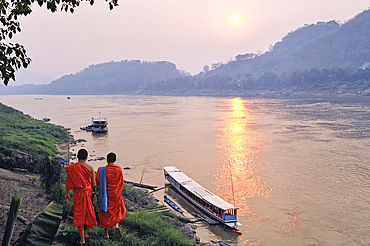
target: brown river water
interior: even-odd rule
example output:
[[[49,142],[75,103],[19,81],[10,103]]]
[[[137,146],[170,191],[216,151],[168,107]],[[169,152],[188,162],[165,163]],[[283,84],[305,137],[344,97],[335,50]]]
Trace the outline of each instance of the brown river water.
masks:
[[[199,223],[197,233],[203,242],[211,240],[221,240],[233,245],[370,245],[369,223],[370,197],[370,99],[357,97],[298,97],[272,98],[139,96],[118,95],[114,96],[71,96],[31,95],[0,96],[0,102],[39,119],[46,117],[51,118],[51,123],[71,128],[71,133],[75,139],[82,138],[88,141],[71,147],[71,152],[76,153],[81,146],[87,149],[92,158],[103,157],[110,151],[116,152],[118,165],[132,168],[124,171],[126,180],[148,184],[164,187],[163,166],[175,166],[203,186],[238,207],[238,221],[243,224],[237,233],[219,226],[210,226]],[[109,133],[97,135],[80,130],[80,127],[88,125],[93,117],[99,119],[99,114],[108,120]],[[171,198],[186,210],[192,210],[183,199],[173,192],[162,190],[153,194],[162,201],[164,192],[168,192]],[[95,169],[106,164],[102,161],[89,161]]]

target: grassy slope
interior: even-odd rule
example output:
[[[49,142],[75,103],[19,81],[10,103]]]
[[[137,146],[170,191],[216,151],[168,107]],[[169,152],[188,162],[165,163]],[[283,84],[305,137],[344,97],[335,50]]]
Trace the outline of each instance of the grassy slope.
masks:
[[[179,230],[175,229],[173,225],[162,219],[162,215],[171,216],[171,212],[157,212],[149,213],[143,210],[138,212],[128,212],[123,220],[119,224],[122,234],[122,239],[115,238],[114,227],[110,228],[109,230],[110,240],[103,239],[104,230],[98,227],[91,228],[89,231],[90,238],[86,242],[86,246],[93,246],[97,245],[108,246],[119,246],[123,245],[128,246],[150,246],[154,245],[169,246],[194,246],[196,245],[184,236]],[[64,231],[64,236],[60,236],[60,242],[66,243],[68,245],[72,245],[80,239],[78,232],[77,227],[73,226],[68,227],[62,226],[59,230],[62,234]]]
[[[0,103],[0,148],[2,147],[8,150],[17,150],[34,155],[55,156],[57,150],[55,143],[63,142],[68,140],[67,133],[58,126],[35,120],[25,115],[21,112],[12,108],[6,106]]]

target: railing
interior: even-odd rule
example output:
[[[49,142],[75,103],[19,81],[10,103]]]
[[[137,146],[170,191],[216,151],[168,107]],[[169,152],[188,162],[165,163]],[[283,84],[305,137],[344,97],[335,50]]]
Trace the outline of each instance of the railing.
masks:
[[[237,220],[237,216],[235,215],[225,215],[225,221],[236,221]]]

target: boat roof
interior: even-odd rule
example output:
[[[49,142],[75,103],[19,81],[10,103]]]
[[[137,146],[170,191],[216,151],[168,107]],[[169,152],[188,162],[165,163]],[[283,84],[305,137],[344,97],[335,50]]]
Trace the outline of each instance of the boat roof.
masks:
[[[108,121],[105,119],[93,119],[92,122],[95,123],[93,122],[98,123],[105,123]]]
[[[209,191],[202,186],[197,183],[174,166],[166,166],[168,167],[163,167],[164,170],[180,184],[192,193],[200,198],[205,200],[211,204],[220,208],[224,210],[233,210],[238,209],[238,208],[227,202],[218,196]]]

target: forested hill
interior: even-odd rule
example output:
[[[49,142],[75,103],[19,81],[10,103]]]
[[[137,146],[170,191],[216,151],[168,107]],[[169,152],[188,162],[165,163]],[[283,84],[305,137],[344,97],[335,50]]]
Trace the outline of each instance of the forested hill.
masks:
[[[73,75],[66,75],[46,85],[25,85],[17,87],[8,87],[0,88],[0,94],[68,94],[112,94],[135,93],[148,83],[154,81],[187,76],[186,72],[178,70],[174,64],[164,61],[152,62],[148,62],[137,60],[127,60],[119,62],[111,62],[95,65],[91,65],[85,69]]]
[[[335,20],[327,23],[319,22],[315,24],[307,25],[292,32],[287,35],[280,41],[271,46],[269,51],[262,54],[251,53],[241,54],[237,55],[234,60],[225,64],[219,63],[212,64],[211,70],[203,74],[206,78],[215,74],[224,74],[233,75],[239,73],[243,74],[248,73],[252,75],[258,75],[267,71],[276,73],[280,73],[284,71],[288,71],[291,69],[304,66],[296,64],[295,58],[302,56],[301,54],[305,47],[311,46],[315,41],[324,37],[330,33],[337,31],[341,27]],[[315,67],[315,60],[310,61],[304,61],[311,64],[305,67]]]
[[[201,73],[192,77],[185,72],[178,70],[174,64],[167,62],[152,62],[130,61],[112,62],[90,66],[77,74],[64,76],[48,85],[36,86],[5,87],[0,88],[0,94],[127,94],[131,93],[142,94],[222,94],[266,92],[280,92],[284,93],[297,92],[354,93],[370,95],[370,9],[359,14],[344,24],[340,24],[335,21],[319,22],[303,26],[289,33],[279,41],[271,46],[270,50],[262,54],[249,53],[236,55],[234,60],[224,63],[215,63],[210,67],[206,65]]]
[[[366,62],[370,62],[370,9],[359,14],[341,26],[336,21],[322,22],[318,22],[315,24],[307,25],[287,34],[283,39],[272,46],[269,51],[261,55],[250,53],[237,55],[235,60],[231,61],[226,64],[213,64],[212,69],[206,76],[212,76],[215,74],[227,74],[232,76],[238,73],[248,73],[252,75],[260,75],[266,72],[271,72],[279,74],[298,68],[304,68],[308,69],[315,68],[320,69],[324,68],[328,69],[333,68],[354,69],[360,66]]]

